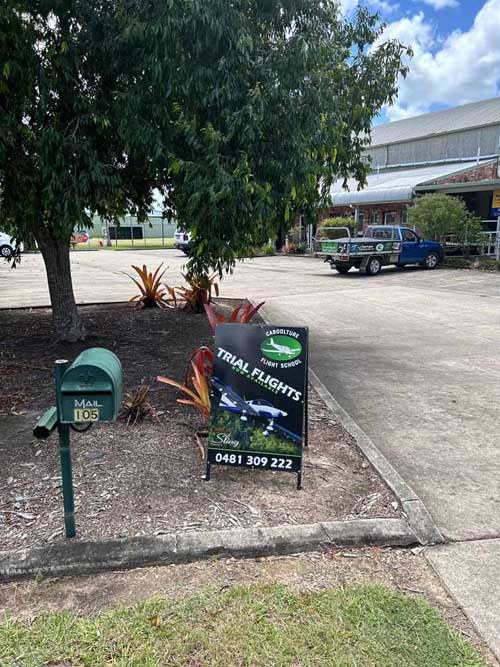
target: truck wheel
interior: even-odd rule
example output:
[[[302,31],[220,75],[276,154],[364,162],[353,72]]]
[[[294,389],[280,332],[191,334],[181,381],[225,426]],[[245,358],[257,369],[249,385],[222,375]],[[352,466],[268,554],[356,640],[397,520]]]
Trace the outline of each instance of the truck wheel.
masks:
[[[2,245],[4,246],[0,246],[0,256],[4,258],[10,258],[12,254],[12,250],[10,246],[6,245]]]
[[[353,267],[349,266],[343,266],[335,265],[335,270],[341,274],[347,274],[350,270]]]
[[[428,270],[434,269],[438,266],[439,262],[439,257],[437,253],[433,252],[432,252],[427,255],[427,256],[422,265],[425,269],[430,269]]]
[[[371,257],[368,261],[365,271],[366,275],[371,275],[369,276],[377,275],[381,271],[382,265],[380,259],[376,257]]]

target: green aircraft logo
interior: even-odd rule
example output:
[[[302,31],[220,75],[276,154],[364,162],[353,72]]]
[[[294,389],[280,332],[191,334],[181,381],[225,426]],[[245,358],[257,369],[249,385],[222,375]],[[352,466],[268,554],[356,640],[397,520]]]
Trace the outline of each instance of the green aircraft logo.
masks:
[[[267,358],[274,361],[289,361],[298,357],[302,351],[302,347],[299,341],[287,335],[276,335],[264,340],[260,347],[262,354]]]

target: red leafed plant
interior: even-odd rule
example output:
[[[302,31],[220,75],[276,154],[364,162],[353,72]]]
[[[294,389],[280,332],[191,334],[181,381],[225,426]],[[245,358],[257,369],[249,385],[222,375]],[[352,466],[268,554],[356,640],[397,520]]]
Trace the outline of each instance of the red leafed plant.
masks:
[[[209,348],[205,346],[197,348],[191,357],[190,364],[194,363],[202,375],[203,375],[210,379],[213,371],[214,355],[213,351]],[[190,369],[187,370],[185,378],[185,383],[189,382]]]
[[[200,412],[204,418],[208,421],[210,414],[210,377],[205,371],[200,369],[194,361],[191,360],[192,374],[190,374],[186,383],[182,384],[172,379],[162,376],[157,376],[157,381],[175,387],[185,394],[189,398],[178,398],[177,402],[183,404],[192,406]],[[189,384],[193,385],[190,388]]]
[[[210,304],[205,303],[204,307],[213,331],[215,331],[217,324],[227,322],[244,324],[249,323],[265,302],[262,302],[256,306],[248,303],[245,308],[241,311],[243,304],[241,304],[233,309],[232,312],[228,319],[224,314],[217,314],[215,312]]]
[[[146,264],[142,267],[132,266],[132,269],[138,274],[139,280],[133,276],[126,274],[140,290],[140,294],[135,295],[129,299],[128,303],[136,308],[142,308],[153,307],[166,308],[170,305],[166,297],[168,292],[170,299],[176,300],[176,298],[172,288],[161,285],[161,280],[167,268],[160,272],[163,262],[153,272],[148,270]]]
[[[210,304],[212,297],[212,293],[219,297],[219,286],[216,281],[217,273],[210,276],[206,275],[196,276],[191,274],[187,274],[182,276],[188,284],[188,286],[177,287],[177,292],[185,301],[185,308],[194,312],[202,312],[204,304]]]

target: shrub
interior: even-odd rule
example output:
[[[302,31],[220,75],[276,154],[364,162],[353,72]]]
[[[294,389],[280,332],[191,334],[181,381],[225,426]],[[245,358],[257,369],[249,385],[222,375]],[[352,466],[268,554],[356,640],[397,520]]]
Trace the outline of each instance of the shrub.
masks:
[[[409,209],[408,214],[409,224],[419,230],[425,237],[442,242],[450,241],[462,245],[474,244],[481,239],[482,225],[480,219],[470,213],[462,199],[448,195],[440,194],[427,194],[418,198],[414,206]]]
[[[335,216],[337,217],[326,218],[321,221],[317,228],[316,237],[320,236],[322,229],[328,227],[347,227],[350,231],[352,237],[356,231],[356,223],[354,217],[347,217]]]
[[[478,268],[483,270],[496,271],[500,271],[500,261],[490,257],[480,257],[477,261]]]
[[[267,243],[262,246],[261,251],[264,255],[274,255],[275,253],[275,248],[273,244],[271,243]]]
[[[461,268],[459,269],[468,268],[472,268],[473,264],[473,260],[462,257],[445,257],[444,262],[444,266],[450,268]]]

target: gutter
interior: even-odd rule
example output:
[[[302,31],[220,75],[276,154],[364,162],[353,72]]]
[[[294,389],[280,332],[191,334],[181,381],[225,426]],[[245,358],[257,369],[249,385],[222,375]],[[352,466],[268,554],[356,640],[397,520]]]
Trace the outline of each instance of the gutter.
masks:
[[[478,160],[477,156],[463,158],[450,158],[420,162],[414,162],[397,164],[375,165],[371,165],[371,172],[375,173],[378,170],[382,171],[396,169],[407,169],[424,167],[429,166],[434,166],[442,164],[469,162],[475,162],[477,166],[482,166],[488,162],[498,160],[500,156],[500,154],[493,154],[495,155],[481,156],[479,160]]]

